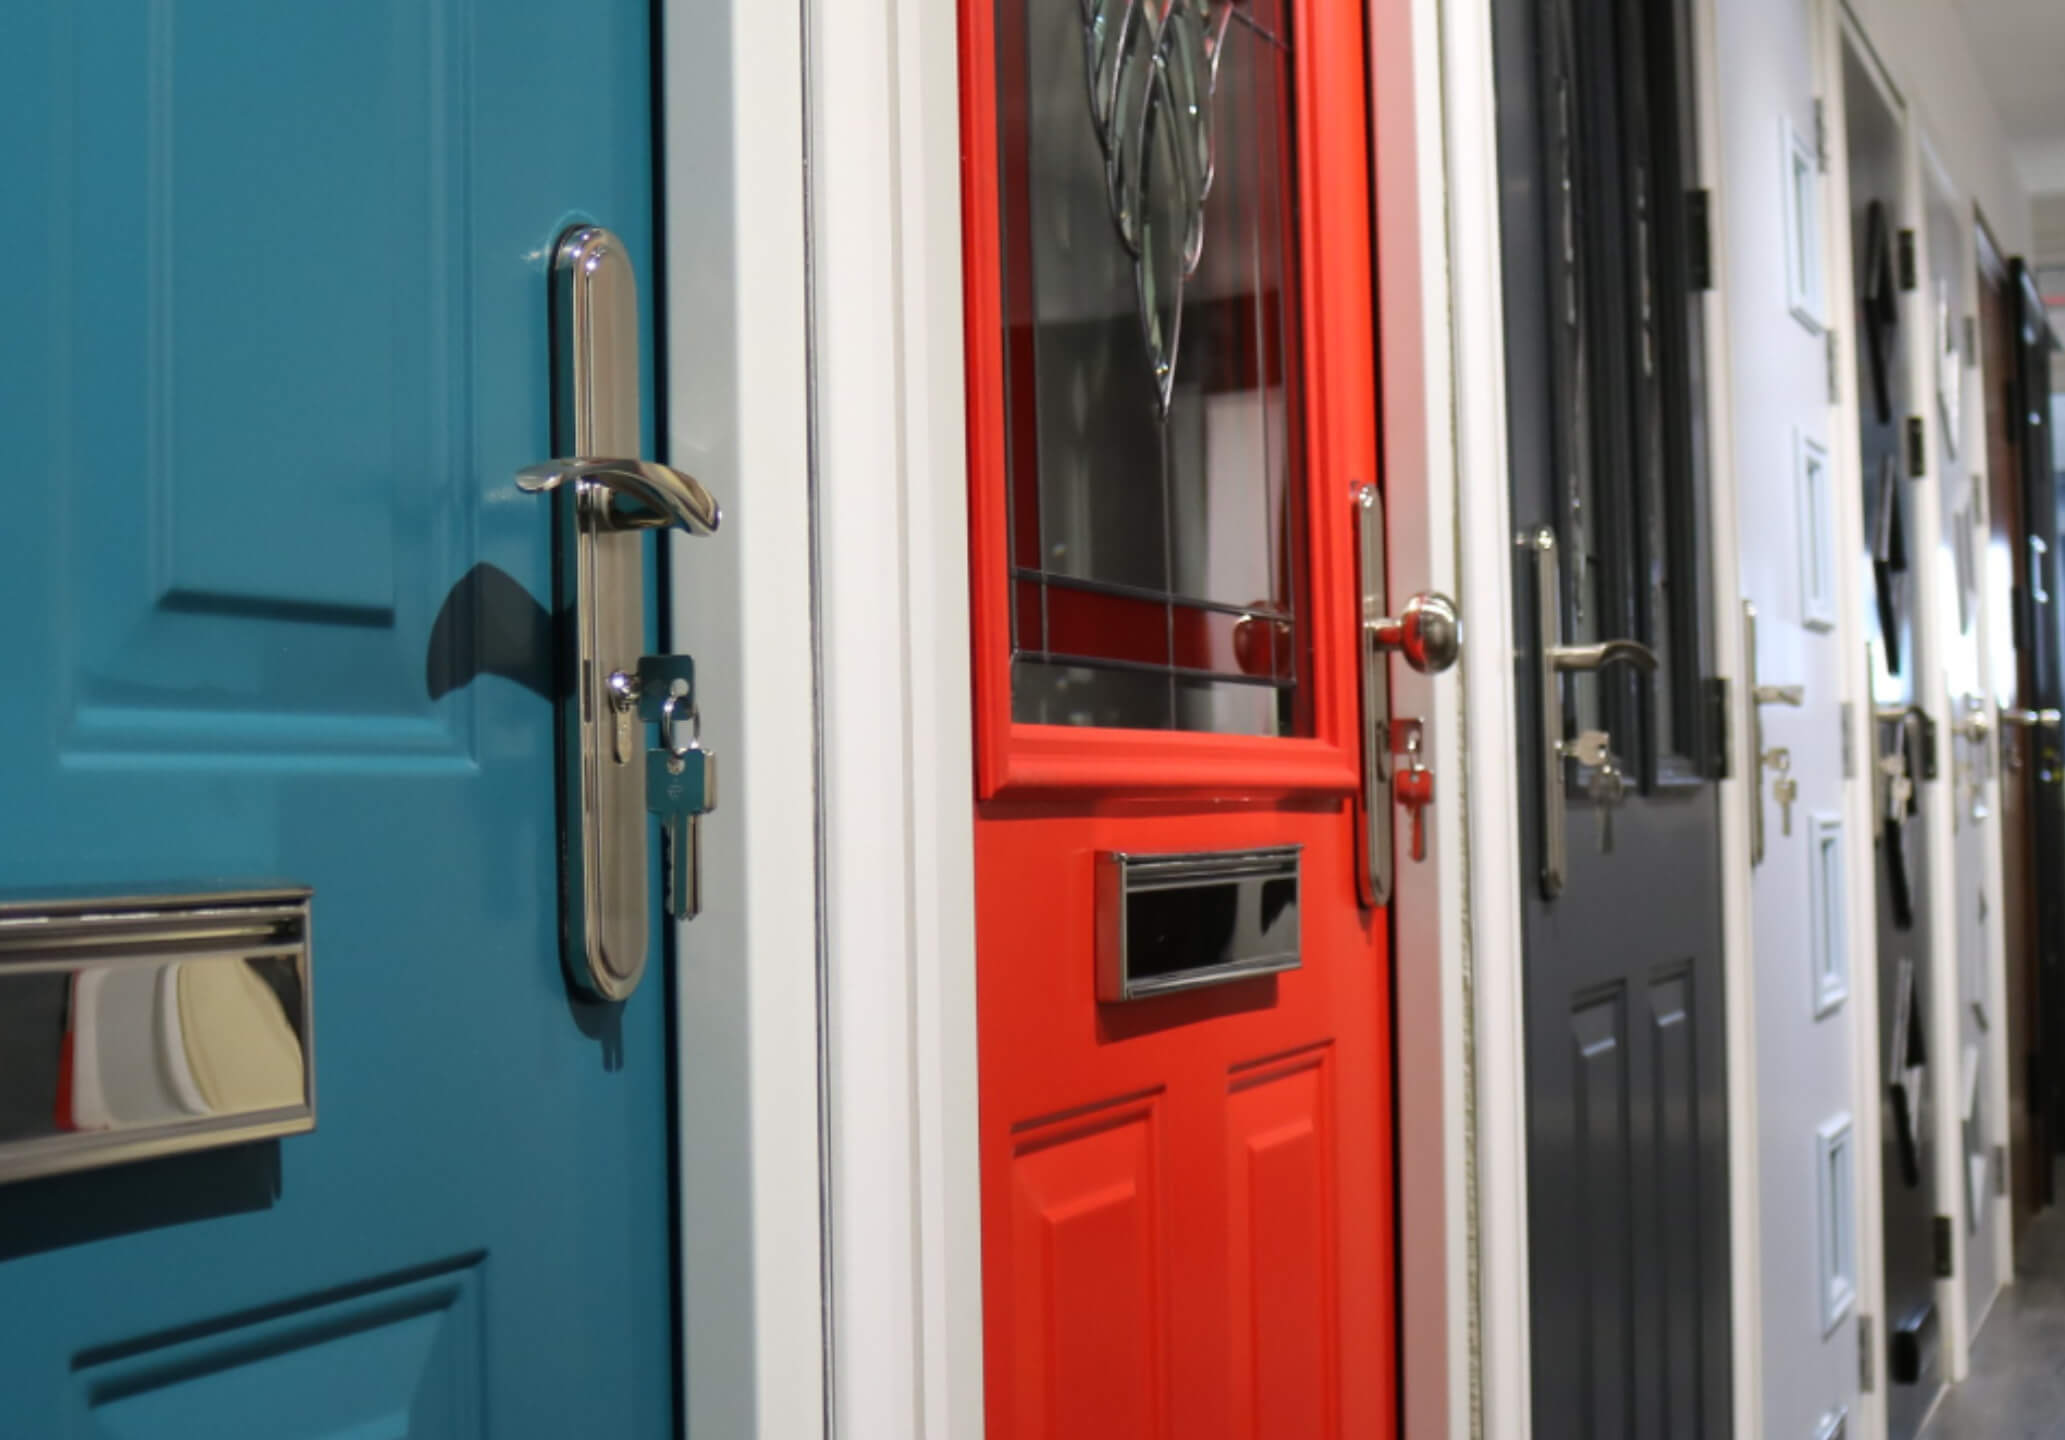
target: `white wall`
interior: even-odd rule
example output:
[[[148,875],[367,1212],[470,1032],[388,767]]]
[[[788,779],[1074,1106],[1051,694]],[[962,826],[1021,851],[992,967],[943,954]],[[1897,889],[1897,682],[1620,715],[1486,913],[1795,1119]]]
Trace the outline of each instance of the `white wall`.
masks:
[[[1913,120],[1919,124],[1944,168],[1984,214],[2005,255],[2025,255],[2033,242],[2029,195],[2016,169],[2014,155],[1952,5],[1946,0],[1849,0],[1848,8],[1872,41],[1879,59],[1901,88]]]

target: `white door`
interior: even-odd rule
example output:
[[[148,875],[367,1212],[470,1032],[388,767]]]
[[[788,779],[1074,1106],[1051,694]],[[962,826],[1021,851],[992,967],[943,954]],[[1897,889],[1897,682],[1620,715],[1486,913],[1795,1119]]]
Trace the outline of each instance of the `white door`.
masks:
[[[1861,1133],[1853,1097],[1854,989],[1870,983],[1869,940],[1857,922],[1857,852],[1871,849],[1849,812],[1844,774],[1844,709],[1859,668],[1846,539],[1858,516],[1837,476],[1835,403],[1828,354],[1832,288],[1845,272],[1831,262],[1828,183],[1819,131],[1816,9],[1790,0],[1742,0],[1717,7],[1719,90],[1724,163],[1722,274],[1728,325],[1743,659],[1735,717],[1746,729],[1753,926],[1763,1434],[1791,1437],[1857,1431],[1859,1246],[1856,1203]]]
[[[1926,265],[1923,300],[1929,318],[1930,357],[1923,415],[1935,476],[1941,528],[1935,553],[1935,629],[1948,708],[1942,751],[1953,836],[1949,881],[1954,963],[1946,983],[1955,988],[1955,1026],[1959,1041],[1953,1105],[1946,1107],[1944,1147],[1956,1168],[1957,1276],[1964,1288],[1966,1345],[1993,1302],[2006,1270],[2005,1118],[1990,1079],[2005,1061],[1993,984],[1999,930],[1998,835],[1994,818],[1992,718],[1985,677],[1984,555],[1988,533],[1976,347],[1976,256],[1972,207],[1923,147]],[[1963,1373],[1962,1358],[1953,1358],[1953,1373]]]

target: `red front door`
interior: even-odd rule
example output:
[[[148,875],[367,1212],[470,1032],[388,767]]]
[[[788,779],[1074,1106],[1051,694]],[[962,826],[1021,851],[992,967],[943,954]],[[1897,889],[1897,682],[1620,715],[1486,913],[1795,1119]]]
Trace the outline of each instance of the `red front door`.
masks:
[[[988,1428],[999,1440],[1382,1436],[1396,1428],[1388,916],[1358,902],[1360,760],[1356,487],[1378,477],[1364,30],[1358,6],[1313,0],[961,0],[977,789],[978,1003]]]

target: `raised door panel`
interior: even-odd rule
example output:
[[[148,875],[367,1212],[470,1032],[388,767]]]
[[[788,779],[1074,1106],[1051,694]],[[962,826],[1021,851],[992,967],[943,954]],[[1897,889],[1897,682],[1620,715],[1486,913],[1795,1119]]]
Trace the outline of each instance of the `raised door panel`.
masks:
[[[1630,1435],[1634,1334],[1634,1285],[1633,1124],[1626,992],[1616,986],[1579,998],[1571,1011],[1570,1196],[1577,1212],[1569,1218],[1581,1245],[1556,1265],[1577,1265],[1583,1301],[1581,1363],[1574,1394],[1584,1420],[1580,1433],[1603,1440]]]
[[[1230,1349],[1234,1434],[1245,1440],[1315,1440],[1339,1434],[1339,1357],[1334,1156],[1337,1140],[1330,1096],[1329,1052],[1323,1048],[1232,1076],[1226,1103]]]
[[[125,5],[73,30],[65,59],[66,123],[49,131],[72,165],[46,221],[64,244],[46,300],[67,341],[52,383],[66,400],[47,413],[51,451],[94,482],[64,492],[66,563],[57,596],[76,643],[47,684],[67,701],[66,748],[82,758],[173,749],[225,757],[287,752],[466,757],[471,706],[433,707],[420,641],[471,538],[463,499],[477,482],[468,361],[469,42],[462,8],[449,3],[287,8],[241,5]],[[316,70],[326,77],[321,105],[305,104]],[[108,526],[111,511],[142,523]]]
[[[481,1281],[478,1265],[469,1264],[435,1275],[404,1280],[274,1315],[240,1319],[199,1337],[180,1337],[81,1357],[74,1394],[84,1434],[100,1440],[151,1440],[258,1432],[299,1440],[472,1440],[487,1435],[493,1406],[482,1382]]]
[[[1650,978],[1644,1010],[1653,1080],[1649,1088],[1653,1162],[1649,1172],[1647,1204],[1659,1235],[1700,1236],[1703,1163],[1697,1045],[1697,993],[1687,966],[1674,966]],[[1698,1436],[1705,1315],[1697,1302],[1702,1258],[1696,1245],[1659,1245],[1652,1283],[1663,1300],[1657,1322],[1644,1338],[1656,1436]]]
[[[1167,1434],[1166,1337],[1161,1204],[1156,1169],[1162,1142],[1155,1099],[1108,1108],[1020,1134],[1014,1159],[1011,1268],[1015,1294],[1013,1386],[1016,1434],[1058,1440],[1110,1436],[1154,1440]]]

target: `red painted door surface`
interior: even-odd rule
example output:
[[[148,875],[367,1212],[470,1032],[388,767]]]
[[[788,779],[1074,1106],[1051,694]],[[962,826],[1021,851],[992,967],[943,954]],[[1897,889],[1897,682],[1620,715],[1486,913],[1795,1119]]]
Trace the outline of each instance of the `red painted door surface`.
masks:
[[[1397,1428],[1388,917],[1358,903],[1359,703],[1354,487],[1378,476],[1365,45],[1360,6],[1295,0],[962,0],[963,108],[976,752],[979,1054],[988,1435],[1001,1440],[1384,1436]],[[1099,1001],[1099,855],[1241,851],[1298,846],[1298,968],[1150,999]]]

